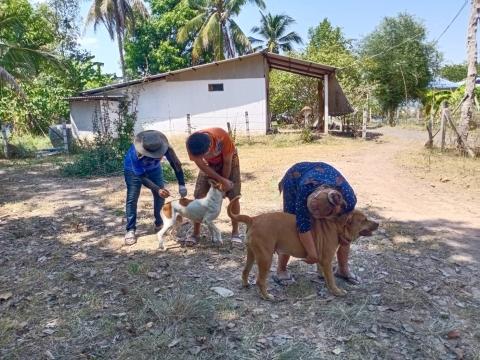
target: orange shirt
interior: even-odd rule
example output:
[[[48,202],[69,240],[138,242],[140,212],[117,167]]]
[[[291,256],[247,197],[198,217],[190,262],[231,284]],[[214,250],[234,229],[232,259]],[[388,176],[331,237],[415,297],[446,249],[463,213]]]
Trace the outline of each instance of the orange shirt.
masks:
[[[223,163],[223,157],[227,155],[233,154],[235,151],[235,146],[228,133],[224,130],[220,128],[210,128],[197,131],[200,133],[205,133],[209,135],[211,140],[211,144],[206,154],[203,155],[203,157],[207,162],[209,164],[213,165],[217,165]]]

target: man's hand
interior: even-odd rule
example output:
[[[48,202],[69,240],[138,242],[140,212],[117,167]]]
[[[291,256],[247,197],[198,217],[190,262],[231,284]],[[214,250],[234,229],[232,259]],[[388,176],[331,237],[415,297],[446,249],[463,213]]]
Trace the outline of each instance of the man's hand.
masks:
[[[187,188],[183,185],[179,185],[179,193],[181,197],[182,198],[186,197],[188,193],[187,190]]]
[[[224,192],[227,192],[234,188],[234,183],[228,179],[224,178],[223,179],[221,182],[223,189]]]
[[[315,253],[315,256],[311,256],[309,253],[306,258],[302,260],[308,264],[313,264],[318,263],[319,260],[318,259]]]
[[[164,199],[170,196],[170,195],[169,191],[163,188],[159,189],[158,193],[160,197],[164,198]]]

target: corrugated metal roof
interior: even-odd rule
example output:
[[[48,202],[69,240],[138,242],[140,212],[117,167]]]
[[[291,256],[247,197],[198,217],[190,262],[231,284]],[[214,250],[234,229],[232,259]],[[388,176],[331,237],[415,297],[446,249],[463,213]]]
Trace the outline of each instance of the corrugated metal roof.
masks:
[[[230,62],[241,61],[246,58],[262,56],[267,59],[268,64],[272,68],[312,77],[321,78],[326,74],[330,74],[335,72],[336,68],[329,66],[290,57],[282,55],[265,52],[258,52],[220,61],[200,65],[168,72],[144,77],[145,78],[123,82],[81,92],[80,95],[91,95],[101,93],[107,91],[153,81],[161,80],[169,76],[181,73],[219,65]]]
[[[115,101],[119,101],[125,99],[126,95],[85,95],[83,96],[77,96],[66,98],[66,100],[73,101],[95,101],[102,100]]]

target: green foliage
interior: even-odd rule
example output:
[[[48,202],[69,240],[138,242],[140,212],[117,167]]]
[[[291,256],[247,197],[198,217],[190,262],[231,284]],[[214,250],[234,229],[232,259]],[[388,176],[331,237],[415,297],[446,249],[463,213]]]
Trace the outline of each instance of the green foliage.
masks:
[[[311,143],[315,141],[315,137],[314,134],[310,128],[305,128],[307,129],[303,129],[301,133],[301,141],[304,143]]]
[[[194,63],[198,63],[202,58],[203,53],[213,51],[214,60],[222,60],[226,58],[233,58],[236,54],[241,55],[251,51],[251,46],[250,41],[233,19],[233,17],[238,15],[244,5],[248,2],[256,5],[262,9],[265,8],[264,0],[182,0],[182,3],[191,8],[195,11],[195,17],[187,22],[180,30],[177,36],[177,40],[181,43],[187,42],[192,34],[195,35],[192,46],[192,59]]]
[[[64,165],[61,170],[65,176],[75,176],[80,177],[116,175],[123,170],[123,158],[130,145],[134,135],[134,127],[136,120],[136,103],[134,99],[133,101],[125,101],[120,103],[116,120],[112,123],[109,116],[109,107],[105,104],[103,109],[97,109],[94,115],[93,122],[94,137],[93,141],[86,141],[80,144],[80,149],[79,154],[72,163]]]
[[[191,65],[190,47],[191,39],[184,44],[179,44],[176,39],[178,31],[187,21],[193,18],[196,13],[184,3],[179,0],[151,0],[150,3],[152,13],[150,17],[141,22],[137,22],[135,28],[129,31],[125,39],[125,58],[126,66],[130,73],[135,74],[152,74],[165,72],[187,67]]]
[[[22,135],[14,135],[8,139],[9,145],[14,149],[10,149],[10,158],[26,158],[33,157],[37,151],[43,149],[51,147],[50,139],[45,136],[37,136],[29,134]]]
[[[337,72],[338,79],[348,99],[352,102],[353,106],[359,107],[365,102],[367,89],[361,84],[360,66],[350,66],[357,60],[351,49],[350,41],[346,39],[339,27],[333,27],[328,20],[324,19],[319,25],[309,30],[309,41],[304,52],[298,53],[289,53],[290,56],[296,57],[315,62],[346,69]],[[273,115],[281,121],[282,116],[293,117],[298,116],[301,109],[305,106],[310,106],[314,111],[314,116],[319,113],[319,80],[313,78],[277,71],[272,71],[270,77],[270,107]],[[322,91],[322,84],[320,84],[320,91]]]
[[[265,15],[261,12],[261,25],[253,27],[251,31],[256,34],[259,34],[262,38],[262,40],[251,37],[249,38],[251,43],[262,43],[262,45],[255,47],[255,50],[265,49],[270,52],[278,53],[281,51],[293,51],[293,43],[299,44],[303,43],[301,37],[295,32],[290,32],[287,34],[287,28],[295,22],[294,19],[287,15],[273,15],[269,13]]]
[[[440,74],[442,77],[451,81],[458,82],[464,80],[467,76],[467,65],[468,64],[465,63],[461,64],[455,64],[447,65],[443,66],[440,70]],[[477,73],[479,69],[478,65],[477,64]]]
[[[408,14],[403,13],[395,17],[386,17],[380,25],[369,35],[364,39],[361,49],[361,54],[366,65],[366,78],[368,82],[377,84],[374,93],[383,111],[390,114],[390,120],[393,124],[393,113],[400,104],[412,100],[419,99],[438,67],[440,56],[434,45],[428,42],[424,25]]]

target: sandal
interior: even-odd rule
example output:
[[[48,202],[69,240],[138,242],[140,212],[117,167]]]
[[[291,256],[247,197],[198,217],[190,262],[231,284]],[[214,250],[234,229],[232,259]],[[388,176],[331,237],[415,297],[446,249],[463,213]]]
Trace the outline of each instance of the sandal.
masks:
[[[189,247],[193,247],[197,245],[198,241],[197,237],[191,236],[187,238],[182,243],[182,245]]]
[[[334,276],[345,281],[346,282],[352,285],[358,285],[361,283],[361,279],[356,275],[351,272],[350,271],[349,275],[342,275],[337,272],[339,271],[335,271],[334,274]]]
[[[232,235],[231,240],[231,242],[238,245],[242,245],[243,244],[243,240],[241,236],[237,234],[236,235]]]
[[[361,282],[361,278],[354,274],[355,273],[350,272],[350,274],[346,276],[344,275],[339,274],[338,271],[337,267],[334,267],[333,270],[334,276],[337,278],[341,279],[346,282],[352,285],[359,285]],[[324,279],[323,274],[318,274],[318,276],[320,279]]]
[[[290,274],[288,274],[288,277],[284,278],[280,278],[277,274],[273,274],[272,276],[272,280],[277,284],[281,286],[287,286],[292,284],[296,282],[295,281],[294,277]]]

